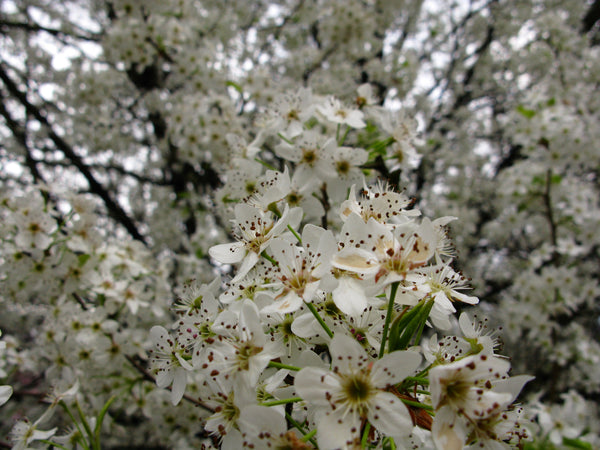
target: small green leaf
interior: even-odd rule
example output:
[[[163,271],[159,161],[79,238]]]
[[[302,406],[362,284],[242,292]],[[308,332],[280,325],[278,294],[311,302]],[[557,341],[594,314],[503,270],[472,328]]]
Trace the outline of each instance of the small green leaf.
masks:
[[[226,86],[228,86],[232,87],[237,91],[240,93],[243,93],[243,89],[242,86],[237,83],[233,81],[228,80],[227,82],[226,80]]]
[[[160,51],[165,52],[166,50],[165,42],[163,37],[159,35],[157,36],[156,37],[156,44]]]
[[[389,146],[396,141],[393,137],[391,137],[382,140],[378,140],[370,144],[367,148],[370,156],[377,155],[385,156],[387,152],[386,150],[388,146]]]
[[[523,105],[519,105],[517,108],[517,112],[529,119],[533,118],[536,114],[537,113],[533,110],[525,108]]]
[[[532,179],[532,184],[537,185],[542,185],[542,186],[546,184],[546,177],[542,175],[535,175]]]
[[[82,254],[78,255],[78,263],[81,268],[90,258],[92,256],[89,254]]]
[[[418,345],[425,324],[428,318],[434,304],[433,300],[429,299],[421,302],[405,313],[394,320],[390,331],[389,342],[389,351],[402,350],[406,350],[411,344],[412,340],[414,345]]]
[[[373,134],[377,133],[378,129],[376,125],[372,122],[371,121],[367,121],[367,123],[365,129],[366,134]]]
[[[570,447],[578,449],[591,450],[592,450],[592,446],[590,443],[583,441],[579,439],[573,439],[565,437],[563,437],[563,444]]]
[[[304,124],[304,127],[309,130],[315,127],[319,123],[317,119],[314,117],[309,118]]]
[[[241,200],[233,198],[230,198],[227,194],[226,196],[221,199],[221,200],[224,204],[231,203],[237,203]]]

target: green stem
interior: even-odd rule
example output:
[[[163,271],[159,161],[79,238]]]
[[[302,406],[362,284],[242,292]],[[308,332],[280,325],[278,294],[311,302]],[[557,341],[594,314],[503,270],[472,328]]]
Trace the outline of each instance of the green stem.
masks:
[[[310,303],[305,303],[308,308],[314,316],[330,338],[333,338],[334,335],[327,325],[321,317],[315,307],[314,304]]]
[[[80,427],[79,423],[78,422],[64,401],[60,400],[59,404],[67,414],[75,425],[81,438],[80,437],[79,442],[85,450],[90,450],[84,438],[84,434]]]
[[[308,434],[308,432],[306,432],[303,426],[294,419],[293,418],[291,415],[286,412],[285,415],[287,420],[291,425],[297,429],[304,435]]]
[[[311,441],[312,443],[312,439],[317,432],[317,429],[315,429],[304,435],[301,439],[304,442]]]
[[[313,431],[309,432],[305,431],[303,426],[294,419],[291,415],[286,412],[285,416],[287,420],[291,425],[297,429],[305,436],[310,435],[308,434],[314,433]],[[312,436],[308,438],[308,441],[312,443],[315,448],[319,448],[317,443],[313,438]]]
[[[295,237],[298,241],[301,246],[302,244],[302,240],[300,236],[294,228],[289,224],[288,223],[287,227]]]
[[[304,400],[300,397],[294,397],[287,399],[270,401],[261,403],[262,406],[275,406],[285,404],[298,402]]]
[[[427,367],[417,374],[414,376],[418,378],[425,376],[423,375],[427,375],[428,372],[433,365],[434,364],[429,364]]]
[[[395,298],[399,284],[399,282],[392,283],[390,296],[388,304],[387,312],[384,326],[381,344],[379,354],[380,360],[383,356],[385,351],[385,347],[388,336],[389,328],[391,321],[392,317]]]
[[[346,130],[341,140],[338,140],[338,145],[341,146],[342,146],[345,141],[348,134],[351,128],[348,126],[347,125]]]
[[[405,381],[409,381],[416,382],[416,384],[421,385],[429,385],[429,381],[427,378],[415,377],[407,377],[403,380]]]
[[[267,206],[267,210],[276,216],[277,219],[280,219],[282,216],[282,214],[277,205],[277,202],[272,202]]]
[[[98,450],[94,444],[94,435],[90,426],[88,422],[78,401],[76,399],[75,404],[78,415],[84,428],[90,439],[90,442],[94,450]]]
[[[368,437],[370,430],[371,426],[369,422],[366,422],[361,441],[361,448],[365,449],[367,446]]]
[[[388,437],[387,440],[390,446],[390,450],[396,450],[397,448],[393,439],[394,438]]]
[[[116,396],[112,396],[105,404],[101,410],[98,416],[96,425],[94,431],[94,447],[99,450],[101,449],[100,436],[101,431],[101,427],[109,407],[116,398]]]
[[[401,398],[401,400],[404,404],[415,407],[427,410],[428,411],[433,411],[433,407],[419,402]]]
[[[297,371],[301,370],[301,368],[296,366],[289,365],[277,362],[271,361],[270,361],[268,365],[270,367],[295,371]]]
[[[270,164],[258,158],[254,158],[255,161],[259,163],[265,167],[270,170],[277,171],[277,168]]]
[[[294,145],[294,142],[291,140],[285,137],[280,133],[277,133],[277,136],[283,140],[287,143],[291,145]]]
[[[264,252],[261,252],[261,256],[266,259],[270,262],[275,266],[278,266],[278,262],[271,257],[271,256],[266,253],[266,251],[262,251]]]
[[[43,440],[38,441],[47,444],[51,447],[54,448],[54,447],[57,448],[65,450],[69,450],[69,449],[59,444],[52,441],[43,439]]]

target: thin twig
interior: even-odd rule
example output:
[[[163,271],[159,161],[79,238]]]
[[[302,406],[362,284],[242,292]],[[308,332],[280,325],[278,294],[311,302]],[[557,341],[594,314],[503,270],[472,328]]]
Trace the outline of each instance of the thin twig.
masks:
[[[84,161],[66,141],[56,133],[45,112],[29,101],[26,94],[20,90],[4,68],[4,64],[0,64],[0,77],[7,89],[14,98],[21,103],[28,113],[32,115],[40,124],[47,129],[48,137],[56,146],[73,164],[78,169],[88,182],[91,192],[99,196],[103,201],[106,207],[116,221],[123,225],[134,239],[138,240],[146,244],[146,240],[138,230],[134,222],[116,201],[112,197],[108,191],[98,182],[90,169]]]

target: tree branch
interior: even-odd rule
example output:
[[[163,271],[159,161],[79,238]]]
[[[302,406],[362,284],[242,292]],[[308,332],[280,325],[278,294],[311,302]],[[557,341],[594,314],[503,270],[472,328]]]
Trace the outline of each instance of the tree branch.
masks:
[[[60,136],[56,133],[47,118],[45,113],[27,99],[26,94],[21,91],[9,76],[5,70],[4,65],[0,63],[0,78],[12,96],[16,99],[25,107],[26,111],[30,114],[43,126],[47,129],[48,136],[56,146],[73,164],[78,169],[88,182],[90,191],[101,198],[110,214],[118,223],[122,224],[133,238],[146,244],[145,238],[141,235],[133,221],[116,201],[112,197],[108,191],[98,182],[90,169],[83,160],[67,142]]]
[[[27,31],[37,32],[41,31],[57,37],[68,37],[95,42],[99,42],[102,38],[98,35],[90,34],[86,35],[69,33],[63,30],[45,27],[35,23],[20,22],[4,20],[5,21],[0,21],[0,29],[10,29],[21,29]]]
[[[25,130],[12,116],[6,107],[4,101],[0,101],[0,113],[4,118],[8,127],[11,131],[15,139],[25,152],[25,157],[26,165],[29,169],[36,183],[45,181],[42,175],[38,170],[37,163],[32,156],[29,148],[27,144],[27,139]],[[4,96],[2,96],[2,100],[4,100]]]
[[[594,26],[600,18],[600,0],[596,0],[589,8],[586,14],[582,20],[582,32],[589,32]]]

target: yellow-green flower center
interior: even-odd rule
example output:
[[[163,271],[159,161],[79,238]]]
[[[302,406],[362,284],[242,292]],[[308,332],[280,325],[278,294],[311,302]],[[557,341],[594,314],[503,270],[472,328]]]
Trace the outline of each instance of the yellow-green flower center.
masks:
[[[350,374],[342,375],[341,385],[343,398],[348,407],[358,413],[361,417],[365,416],[369,408],[370,400],[377,389],[372,384],[368,373],[361,371]]]

